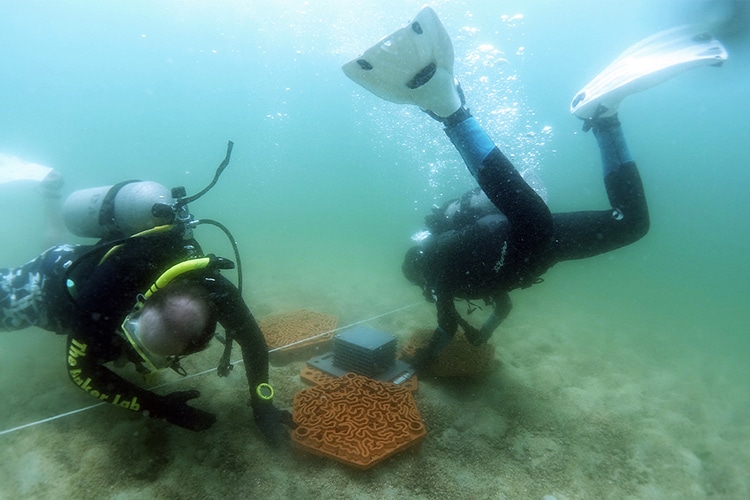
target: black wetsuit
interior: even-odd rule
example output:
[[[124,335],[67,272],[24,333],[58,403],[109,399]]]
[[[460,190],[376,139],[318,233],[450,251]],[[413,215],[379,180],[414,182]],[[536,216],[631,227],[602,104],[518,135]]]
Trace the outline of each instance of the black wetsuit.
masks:
[[[460,324],[471,342],[477,344],[484,342],[507,315],[511,306],[507,291],[533,285],[545,271],[558,262],[594,256],[632,243],[646,234],[649,226],[648,208],[638,171],[627,150],[616,116],[594,128],[605,165],[605,185],[612,209],[552,214],[542,200],[471,117],[445,130],[492,205],[473,211],[465,196],[459,212],[441,218],[440,213],[427,217],[432,234],[407,254],[403,272],[412,280],[422,286],[427,297],[436,302],[439,325],[428,348],[421,353],[422,361],[432,358],[446,345]],[[456,299],[483,299],[495,305],[494,313],[481,329],[474,328],[461,318],[453,304]]]
[[[169,231],[141,237],[131,237],[100,264],[100,259],[110,245],[102,244],[98,247],[66,245],[52,248],[22,268],[0,272],[1,295],[0,303],[11,305],[12,315],[7,310],[1,319],[4,330],[17,329],[33,325],[68,336],[66,359],[70,378],[81,389],[100,400],[194,429],[202,424],[190,421],[192,411],[184,412],[186,405],[133,384],[114,373],[104,364],[124,357],[137,363],[139,358],[130,345],[117,333],[123,320],[135,305],[137,296],[147,290],[161,274],[174,264],[203,255],[195,240],[184,237],[182,226],[176,225]],[[254,389],[260,384],[268,381],[268,351],[262,332],[236,287],[217,270],[209,271],[191,271],[186,279],[194,281],[207,289],[213,316],[241,347],[254,410],[267,405],[267,401],[260,401]],[[66,278],[73,280],[75,301],[71,301],[66,290]],[[26,299],[18,301],[19,293]]]

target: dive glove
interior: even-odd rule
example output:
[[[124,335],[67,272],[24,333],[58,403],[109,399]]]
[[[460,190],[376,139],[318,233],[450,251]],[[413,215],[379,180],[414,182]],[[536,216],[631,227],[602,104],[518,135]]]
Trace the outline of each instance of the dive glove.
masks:
[[[282,425],[292,429],[296,427],[290,412],[286,410],[279,410],[269,401],[253,402],[252,405],[254,420],[256,424],[268,442],[273,445],[277,445],[288,437],[288,434]]]
[[[158,418],[163,418],[171,423],[193,431],[201,431],[209,428],[216,422],[216,416],[212,413],[195,408],[187,404],[187,401],[199,397],[201,393],[197,390],[189,390],[174,392],[167,395],[162,398],[162,406],[160,412],[154,416]]]

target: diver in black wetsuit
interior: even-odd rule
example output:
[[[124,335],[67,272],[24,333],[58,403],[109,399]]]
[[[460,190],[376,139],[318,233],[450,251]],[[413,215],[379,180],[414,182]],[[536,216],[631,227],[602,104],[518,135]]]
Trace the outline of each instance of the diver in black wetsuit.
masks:
[[[472,345],[484,344],[512,309],[508,291],[531,286],[553,265],[562,261],[590,257],[625,246],[642,238],[649,229],[649,213],[639,174],[628,149],[616,111],[623,97],[664,80],[683,70],[704,65],[720,66],[727,56],[721,44],[710,35],[685,28],[670,29],[635,45],[575,96],[570,110],[584,121],[584,131],[592,129],[601,153],[604,181],[611,208],[604,210],[552,214],[540,196],[530,187],[466,109],[464,96],[453,76],[454,53],[450,39],[433,9],[425,6],[408,25],[385,38],[341,68],[348,77],[377,96],[396,103],[414,104],[445,126],[445,131],[480,187],[447,204],[426,218],[428,235],[408,251],[401,269],[409,280],[422,288],[427,299],[436,303],[438,325],[427,345],[418,350],[411,363],[418,369],[424,368],[437,356],[461,327]],[[481,328],[475,328],[459,315],[453,301],[484,299],[494,310]]]
[[[101,241],[95,246],[65,245],[53,247],[19,269],[0,269],[0,330],[16,330],[33,326],[68,336],[66,356],[69,376],[78,387],[97,399],[150,417],[163,419],[190,430],[199,431],[211,427],[216,419],[213,414],[186,403],[199,396],[198,391],[190,390],[161,395],[128,382],[105,364],[132,362],[142,374],[169,367],[184,375],[179,362],[181,357],[203,350],[214,337],[217,322],[223,326],[229,347],[235,341],[240,345],[249,384],[254,420],[267,439],[274,442],[283,436],[283,425],[293,425],[289,412],[278,410],[273,403],[274,391],[268,383],[268,351],[262,332],[244,301],[238,288],[220,273],[221,269],[234,267],[231,261],[203,253],[191,231],[199,222],[187,214],[186,203],[177,204],[178,218],[170,210],[171,197],[153,189],[155,183],[127,182],[108,188],[76,205],[75,198],[70,211],[73,215],[89,211],[91,201],[105,192],[108,199],[94,215],[93,226],[106,225]],[[229,352],[227,348],[218,372],[224,377],[230,371]],[[151,208],[157,204],[168,209],[157,216]],[[118,218],[131,218],[128,225],[118,223]],[[139,206],[147,208],[142,214],[132,211]]]
[[[439,210],[427,218],[430,235],[408,251],[402,269],[408,279],[423,288],[426,297],[437,305],[438,326],[428,346],[418,352],[413,364],[420,368],[434,358],[448,343],[460,324],[469,342],[475,345],[484,344],[510,311],[512,305],[507,292],[519,288],[526,288],[537,282],[541,275],[557,262],[588,257],[616,249],[636,241],[645,235],[649,227],[648,207],[638,171],[630,156],[616,114],[590,123],[602,153],[605,185],[612,208],[605,210],[551,214],[544,202],[493,143],[466,109],[462,108],[441,121],[446,125],[445,131],[463,158],[485,195],[492,203],[482,203],[482,197],[474,189],[460,200],[449,203],[453,210]],[[481,328],[475,328],[460,316],[454,304],[455,299],[483,299],[495,309]]]

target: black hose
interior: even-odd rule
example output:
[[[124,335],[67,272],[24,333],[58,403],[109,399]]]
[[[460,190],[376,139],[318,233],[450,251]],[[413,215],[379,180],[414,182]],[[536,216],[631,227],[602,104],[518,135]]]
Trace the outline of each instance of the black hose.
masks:
[[[200,219],[196,220],[196,224],[207,224],[215,226],[222,230],[229,240],[233,250],[235,259],[238,276],[237,281],[237,285],[240,295],[242,294],[243,279],[242,264],[239,249],[236,241],[228,228],[216,220],[208,219]]]
[[[213,179],[210,184],[198,193],[189,197],[181,199],[175,204],[175,209],[178,209],[196,200],[208,192],[217,182],[220,176],[228,165],[230,161],[231,155],[233,148],[233,141],[228,141],[226,156],[217,169]]]

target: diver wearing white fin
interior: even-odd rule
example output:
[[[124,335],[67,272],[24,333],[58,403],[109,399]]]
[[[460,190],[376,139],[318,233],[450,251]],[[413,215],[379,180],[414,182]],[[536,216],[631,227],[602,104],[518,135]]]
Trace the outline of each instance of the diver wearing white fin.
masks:
[[[605,186],[611,207],[603,210],[552,214],[542,199],[526,182],[465,107],[463,95],[453,77],[453,50],[448,36],[434,11],[426,6],[408,26],[385,38],[362,55],[343,66],[344,73],[354,81],[381,98],[394,102],[415,104],[444,125],[446,134],[461,155],[468,169],[493,205],[474,203],[476,190],[464,195],[460,201],[451,201],[425,218],[429,234],[407,252],[402,270],[411,282],[421,287],[427,299],[436,303],[438,325],[427,345],[419,349],[411,362],[418,370],[427,368],[461,327],[468,341],[475,345],[484,344],[511,310],[509,291],[539,283],[541,275],[558,262],[595,256],[631,244],[644,236],[649,228],[649,213],[639,173],[627,147],[617,115],[611,112],[628,92],[640,90],[637,77],[629,86],[615,85],[621,92],[615,99],[596,102],[597,97],[589,95],[586,104],[604,104],[610,113],[584,116],[594,134],[601,153]],[[481,329],[471,326],[456,310],[455,299],[482,300],[495,308]],[[612,97],[605,88],[598,98]],[[652,48],[647,44],[641,47],[646,53]],[[649,86],[658,83],[658,79],[649,79]],[[727,58],[719,52],[720,60]]]

